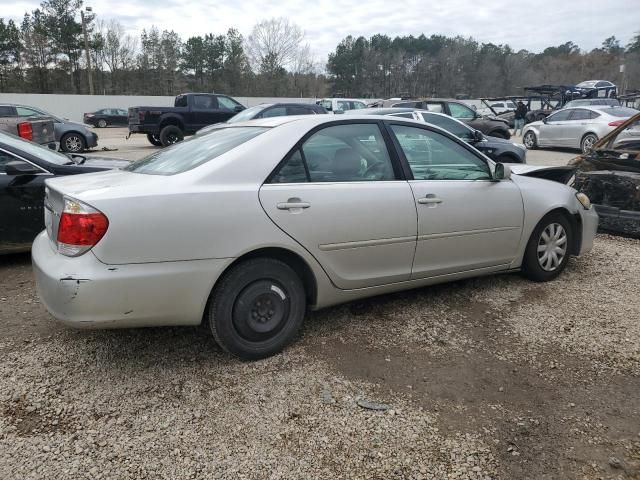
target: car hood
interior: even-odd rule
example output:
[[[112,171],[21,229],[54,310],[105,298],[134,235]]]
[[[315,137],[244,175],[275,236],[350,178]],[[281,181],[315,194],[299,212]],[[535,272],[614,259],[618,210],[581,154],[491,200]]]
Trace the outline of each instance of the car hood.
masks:
[[[508,125],[508,121],[502,118],[492,115],[485,115],[487,116],[483,116],[482,118],[487,120],[499,122]]]
[[[519,175],[550,180],[565,184],[568,184],[571,179],[574,175],[577,168],[573,165],[559,166],[539,166],[519,164],[508,164],[512,173]]]
[[[538,127],[544,124],[544,122],[542,121],[535,121],[527,124],[526,127]]]
[[[95,168],[114,169],[123,168],[130,165],[131,161],[122,159],[103,157],[93,157],[74,156],[73,160],[76,161],[85,159],[83,162],[77,165],[78,167]]]

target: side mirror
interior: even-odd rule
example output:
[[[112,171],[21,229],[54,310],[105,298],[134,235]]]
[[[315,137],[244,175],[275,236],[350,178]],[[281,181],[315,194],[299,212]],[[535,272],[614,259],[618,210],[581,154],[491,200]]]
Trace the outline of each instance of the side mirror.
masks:
[[[548,123],[548,118],[546,117],[545,116],[542,120],[543,123],[546,124]]]
[[[511,170],[509,166],[501,163],[496,163],[494,173],[494,180],[498,181],[505,180],[509,180],[511,177]]]
[[[483,140],[484,140],[484,136],[482,132],[479,130],[474,130],[473,134],[473,138],[475,142],[479,142]]]
[[[234,111],[236,112],[240,112],[244,110],[246,108],[240,105],[236,105],[238,106],[235,106]]]
[[[5,164],[5,173],[8,175],[31,175],[36,174],[42,171],[28,163],[20,161],[10,161]]]

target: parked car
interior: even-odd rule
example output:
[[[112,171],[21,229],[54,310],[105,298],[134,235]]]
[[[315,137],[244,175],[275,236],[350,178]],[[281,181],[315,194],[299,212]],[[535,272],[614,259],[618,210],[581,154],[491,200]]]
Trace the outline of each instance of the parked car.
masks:
[[[200,324],[204,318],[218,343],[228,352],[250,360],[276,354],[293,340],[300,328],[307,308],[316,309],[365,297],[479,275],[520,270],[534,281],[548,281],[560,275],[570,257],[591,250],[598,220],[586,196],[561,183],[511,173],[510,165],[496,164],[458,138],[434,126],[400,118],[365,115],[310,115],[276,117],[224,125],[212,132],[156,152],[122,170],[48,180],[45,202],[47,230],[38,236],[31,251],[39,296],[54,317],[74,327],[95,328]],[[536,167],[513,165],[533,171]]]
[[[74,153],[80,153],[88,149],[97,147],[98,143],[98,136],[85,125],[62,118],[37,108],[29,106],[9,104],[1,104],[0,108],[8,109],[12,109],[12,115],[22,118],[48,117],[54,121],[54,127],[55,141],[59,143],[60,149],[65,152]]]
[[[511,111],[515,111],[517,107],[515,103],[507,100],[508,101],[503,101],[491,103],[490,106],[497,114],[505,113]]]
[[[37,118],[24,118],[13,115],[12,108],[4,107],[0,106],[0,132],[8,133],[33,142],[39,144],[44,145],[52,149],[56,149],[54,129],[54,124],[52,119]]]
[[[596,210],[600,217],[600,225],[603,230],[640,238],[640,198],[637,194],[640,190],[640,112],[630,118],[596,143],[591,151],[578,157],[571,162],[578,170],[575,176],[575,188],[591,196]]]
[[[563,108],[572,108],[586,106],[621,106],[620,101],[615,98],[594,98],[590,99],[581,99],[573,100],[565,104]]]
[[[56,177],[101,171],[126,166],[131,162],[123,160],[91,157],[74,154],[64,154],[11,135],[0,133],[0,219],[0,254],[28,251],[36,235],[44,229],[44,214],[43,203],[45,195],[45,180]]]
[[[115,108],[106,108],[93,112],[83,114],[83,120],[85,124],[89,124],[99,128],[104,128],[110,126],[128,126],[128,114],[127,110]]]
[[[248,108],[237,114],[228,120],[226,124],[236,123],[256,119],[290,115],[327,114],[327,111],[321,106],[316,104],[300,103],[265,103],[252,107]],[[222,124],[214,124],[203,128],[196,132],[197,135],[204,134],[210,132]]]
[[[585,106],[585,107],[561,109],[541,121],[537,121],[526,125],[523,132],[523,142],[526,148],[533,149],[540,147],[554,147],[577,148],[584,153],[590,151],[598,140],[612,131],[626,120],[638,112],[627,107],[594,106]]]
[[[321,106],[325,109],[330,112],[342,112],[351,110],[355,110],[367,108],[367,105],[363,101],[358,99],[342,98],[325,98],[315,103]]]
[[[149,142],[156,146],[168,146],[183,140],[185,136],[192,135],[203,127],[228,120],[239,112],[243,111],[245,107],[229,96],[218,94],[196,93],[188,93],[175,96],[174,107],[142,106],[129,108],[128,115],[129,134],[146,134]]]
[[[445,114],[462,121],[475,129],[479,130],[486,135],[507,139],[511,137],[508,122],[497,117],[489,116],[482,116],[470,107],[462,102],[450,99],[444,99],[433,98],[421,100],[404,101],[394,104],[393,107],[403,107],[416,108],[433,112]]]
[[[523,145],[500,138],[487,136],[478,130],[473,129],[463,122],[444,114],[409,108],[395,108],[370,108],[364,111],[355,111],[346,113],[358,114],[385,115],[411,119],[436,125],[470,144],[493,160],[500,163],[526,163],[526,149]]]

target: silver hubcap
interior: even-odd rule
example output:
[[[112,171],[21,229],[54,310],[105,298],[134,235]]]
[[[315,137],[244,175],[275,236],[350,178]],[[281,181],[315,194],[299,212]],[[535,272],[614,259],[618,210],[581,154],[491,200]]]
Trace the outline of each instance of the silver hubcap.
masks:
[[[68,137],[65,141],[65,144],[68,150],[71,151],[79,151],[81,148],[81,142],[79,138],[75,136],[70,136],[72,137]]]
[[[596,138],[590,135],[591,136],[586,137],[583,142],[583,150],[585,153],[590,151],[591,149],[592,151],[593,146],[596,142]]]
[[[532,134],[528,133],[525,137],[524,139],[524,143],[526,147],[530,148],[533,147],[534,143],[533,137]]]
[[[98,123],[99,127],[103,128],[106,127],[106,121],[104,120],[100,120]]]
[[[560,266],[567,252],[567,235],[561,224],[554,223],[547,226],[543,231],[539,239],[537,250],[538,260],[539,264],[544,271],[554,271]]]

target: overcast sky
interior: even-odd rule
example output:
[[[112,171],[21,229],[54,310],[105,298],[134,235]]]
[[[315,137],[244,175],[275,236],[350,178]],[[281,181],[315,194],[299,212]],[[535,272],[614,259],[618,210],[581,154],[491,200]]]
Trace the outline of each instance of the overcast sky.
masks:
[[[582,0],[578,1],[548,0],[522,1],[492,0],[484,2],[476,0],[447,0],[443,1],[415,0],[268,0],[258,1],[234,0],[85,0],[99,17],[106,20],[114,18],[120,21],[130,33],[138,36],[142,29],[155,25],[160,29],[175,30],[185,41],[189,36],[225,33],[229,27],[235,27],[245,36],[249,34],[253,25],[266,18],[285,16],[300,25],[306,33],[306,39],[318,60],[324,61],[327,55],[347,35],[368,37],[376,33],[384,33],[390,36],[403,35],[435,34],[471,36],[481,42],[508,44],[516,50],[523,49],[538,52],[546,47],[572,41],[586,51],[599,46],[605,38],[615,35],[625,46],[640,28],[640,0]],[[0,16],[20,20],[25,12],[36,9],[40,2],[36,0],[1,0]]]

